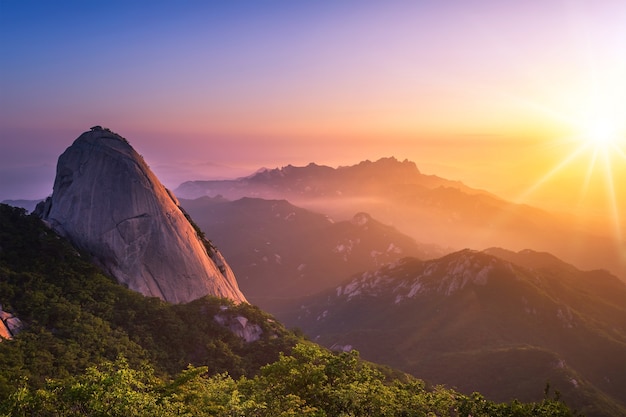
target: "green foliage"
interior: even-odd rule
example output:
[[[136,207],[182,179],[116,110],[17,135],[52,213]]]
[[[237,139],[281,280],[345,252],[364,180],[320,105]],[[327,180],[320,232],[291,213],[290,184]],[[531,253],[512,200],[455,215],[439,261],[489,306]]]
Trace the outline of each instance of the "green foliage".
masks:
[[[477,394],[466,396],[441,387],[429,388],[421,381],[405,375],[400,380],[392,371],[363,362],[356,351],[334,354],[311,343],[296,343],[302,339],[288,332],[268,315],[254,306],[208,297],[184,305],[171,305],[155,298],[147,298],[126,289],[101,273],[68,243],[43,226],[38,218],[26,215],[22,210],[0,204],[0,300],[4,309],[16,313],[27,326],[14,340],[0,342],[0,416],[253,416],[257,417],[294,416],[405,416],[570,416],[571,412],[559,401],[546,399],[540,403],[495,404]],[[262,329],[261,339],[248,344],[213,320],[218,314],[227,318],[242,316]]]
[[[206,367],[188,367],[172,380],[158,378],[150,367],[132,368],[124,358],[89,368],[80,375],[48,381],[42,389],[18,388],[0,409],[1,414],[16,416],[214,416],[220,417],[235,416],[304,416],[317,417],[398,416],[409,417],[442,416],[506,417],[531,416],[565,417],[573,415],[561,402],[547,399],[539,403],[522,404],[516,401],[506,404],[499,404],[488,401],[479,394],[467,396],[439,387],[428,391],[423,382],[415,379],[404,382],[386,380],[381,373],[359,359],[358,352],[333,354],[313,344],[298,344],[291,355],[281,355],[279,360],[263,368],[260,374],[251,379],[244,377],[235,380],[226,374],[209,375]]]
[[[82,374],[75,377],[69,377],[63,380],[48,380],[42,389],[33,390],[23,387],[10,396],[3,411],[15,416],[26,416],[30,415],[49,416],[119,416],[159,415],[163,408],[157,401],[158,396],[154,390],[159,386],[159,381],[155,378],[150,368],[136,370],[129,367],[126,359],[120,359],[114,363],[110,362],[103,363],[100,367],[90,367]]]
[[[14,340],[0,343],[0,403],[14,390],[17,382],[24,381],[32,388],[42,387],[47,379],[74,375],[97,363],[123,355],[133,367],[150,362],[159,375],[175,375],[189,364],[208,365],[212,374],[228,371],[232,376],[253,375],[262,366],[276,360],[279,352],[288,350],[299,340],[257,308],[246,304],[235,305],[228,300],[208,297],[183,305],[172,305],[155,298],[147,298],[125,288],[106,276],[66,241],[45,227],[38,217],[28,216],[20,209],[0,204],[0,302],[5,310],[15,313],[27,326]],[[230,317],[245,316],[250,323],[259,325],[263,331],[260,341],[247,343],[214,321],[214,316],[219,313]]]
[[[360,359],[357,351],[333,354],[313,344],[298,344],[290,355],[282,355],[278,361],[263,368],[261,373],[249,383],[253,389],[248,392],[254,397],[256,403],[267,404],[267,410],[277,410],[284,406],[283,400],[288,397],[292,403],[308,410],[309,415],[332,416],[477,416],[570,416],[571,412],[561,402],[546,400],[540,404],[523,404],[516,402],[508,404],[497,404],[486,400],[478,394],[469,397],[439,386],[429,390],[423,381],[408,377],[404,381],[396,380],[390,381],[378,370]],[[271,416],[273,411],[254,415]]]

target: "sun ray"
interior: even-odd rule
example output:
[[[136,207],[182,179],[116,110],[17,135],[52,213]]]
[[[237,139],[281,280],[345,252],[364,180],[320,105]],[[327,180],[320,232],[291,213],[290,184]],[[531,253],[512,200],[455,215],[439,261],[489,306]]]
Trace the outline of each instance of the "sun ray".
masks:
[[[593,154],[589,163],[586,171],[585,178],[581,191],[578,202],[578,206],[582,206],[582,203],[589,189],[589,185],[593,174],[598,156],[598,150],[594,148]]]
[[[612,149],[614,149],[626,162],[626,154],[622,148],[618,145],[617,144],[613,144]]]
[[[618,244],[623,244],[621,225],[619,210],[619,205],[616,196],[616,192],[613,178],[610,158],[607,152],[603,152],[604,163],[605,173],[605,180],[608,191],[608,197],[612,214],[612,219],[614,224],[615,230],[615,235],[617,239]]]
[[[551,179],[559,172],[570,164],[585,151],[588,147],[586,144],[581,145],[573,151],[565,158],[542,177],[515,199],[519,202],[524,202],[534,193]]]

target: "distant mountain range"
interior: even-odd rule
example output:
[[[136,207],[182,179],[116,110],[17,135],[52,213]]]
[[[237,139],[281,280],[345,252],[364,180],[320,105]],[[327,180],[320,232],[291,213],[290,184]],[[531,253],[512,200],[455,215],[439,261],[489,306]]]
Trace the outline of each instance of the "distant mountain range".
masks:
[[[187,181],[174,190],[177,197],[189,200],[201,197],[222,197],[231,201],[246,197],[288,201],[297,206],[330,216],[336,220],[349,220],[357,212],[366,212],[381,222],[392,226],[418,241],[443,247],[460,249],[467,248],[481,249],[496,246],[517,250],[528,248],[552,253],[582,269],[607,269],[626,282],[626,245],[592,230],[584,230],[567,218],[525,205],[511,203],[485,191],[471,188],[459,182],[421,173],[412,161],[399,161],[394,158],[383,158],[375,162],[365,161],[356,165],[336,168],[312,164],[302,167],[288,166],[275,169],[263,169],[250,176],[231,180]],[[7,200],[3,203],[32,209],[38,201]]]
[[[180,202],[227,256],[248,299],[276,315],[285,325],[298,327],[317,342],[337,350],[358,349],[364,357],[467,392],[481,391],[494,400],[539,400],[547,383],[558,390],[566,402],[590,416],[626,414],[626,400],[622,388],[626,383],[626,284],[606,270],[585,271],[547,252],[526,249],[515,252],[494,247],[482,251],[468,250],[455,251],[433,244],[419,244],[402,233],[406,230],[398,225],[415,221],[423,242],[443,241],[472,231],[486,237],[485,230],[505,242],[529,239],[541,248],[560,241],[561,251],[572,243],[590,249],[584,261],[601,266],[609,251],[609,242],[568,228],[565,222],[541,210],[509,203],[489,194],[438,178],[428,177],[429,185],[417,183],[422,174],[410,163],[389,159],[336,169],[314,165],[266,171],[238,180],[182,184],[213,196]],[[357,208],[372,210],[380,215],[395,218],[394,227],[384,225],[378,216],[358,212]],[[459,213],[452,227],[442,220],[454,210]],[[490,222],[501,229],[493,230],[484,225]],[[328,216],[347,219],[333,223]],[[595,248],[589,247],[592,242],[603,243]]]
[[[334,222],[327,216],[297,207],[284,200],[267,200],[255,198],[243,198],[236,201],[229,201],[222,198],[203,197],[195,200],[181,200],[181,204],[203,231],[213,237],[213,241],[228,260],[234,271],[241,289],[251,302],[274,314],[279,314],[282,303],[294,298],[317,293],[338,284],[354,273],[381,266],[407,256],[429,259],[441,256],[448,251],[434,245],[420,244],[392,227],[381,224],[366,213],[358,213],[349,221]]]
[[[38,203],[42,201],[43,200],[13,200],[7,199],[9,200],[4,200],[0,202],[1,204],[5,204],[16,207],[20,207],[25,209],[29,212],[32,212],[35,208]]]
[[[607,236],[602,236],[591,230],[583,230],[565,218],[525,205],[511,203],[486,192],[468,187],[459,182],[421,173],[412,161],[399,161],[394,158],[384,158],[374,162],[366,161],[353,166],[334,168],[312,164],[302,167],[287,166],[279,169],[263,170],[251,176],[233,180],[184,182],[175,191],[176,196],[188,199],[204,196],[221,197],[232,200],[248,197],[271,199],[285,199],[295,205],[328,215],[336,219],[350,219],[356,212],[366,212],[383,223],[391,225],[420,242],[431,243],[444,247],[484,249],[495,246],[518,250],[528,248],[553,253],[580,268],[589,269],[605,268],[626,281],[626,247]]]
[[[366,359],[390,365],[432,381],[456,387],[462,391],[479,390],[490,398],[503,400],[515,397],[525,400],[539,398],[547,381],[559,390],[568,404],[582,410],[588,415],[604,415],[597,407],[614,410],[614,415],[622,415],[626,410],[626,284],[605,271],[582,271],[548,254],[528,250],[517,253],[494,248],[482,252],[464,250],[430,261],[407,258],[371,271],[359,274],[332,289],[312,297],[293,301],[292,319],[283,319],[288,325],[300,327],[317,342],[339,350],[358,349]]]
[[[430,189],[443,186],[457,188],[469,193],[489,195],[487,192],[470,188],[460,182],[447,180],[434,175],[421,174],[415,163],[407,160],[399,161],[392,157],[380,159],[376,162],[364,161],[356,165],[333,168],[312,163],[304,167],[289,165],[281,168],[260,170],[250,176],[232,180],[191,181],[183,183],[175,191],[180,198],[193,198],[203,195],[221,195],[230,199],[252,196],[269,199],[281,198],[286,194],[296,198],[356,196],[367,194],[379,194],[388,191],[389,185],[417,185]]]

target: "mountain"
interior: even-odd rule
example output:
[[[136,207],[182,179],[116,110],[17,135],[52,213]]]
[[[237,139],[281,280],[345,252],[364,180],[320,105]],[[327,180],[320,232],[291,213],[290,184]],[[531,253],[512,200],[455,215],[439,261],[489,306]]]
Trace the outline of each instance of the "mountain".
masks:
[[[289,325],[298,326],[319,343],[341,350],[358,349],[366,359],[386,364],[434,382],[455,387],[463,392],[480,391],[489,398],[500,401],[516,398],[527,401],[539,398],[547,381],[559,390],[566,402],[590,416],[620,416],[626,411],[626,361],[626,284],[606,271],[582,271],[547,254],[527,250],[517,253],[499,249],[491,249],[485,252],[465,250],[427,261],[407,258],[375,270],[359,274],[330,291],[294,303],[291,321],[285,321]]]
[[[38,217],[24,214],[24,210],[0,204],[0,318],[10,331],[12,340],[0,340],[0,404],[5,403],[10,392],[24,385],[41,388],[49,378],[60,378],[82,372],[88,367],[107,360],[112,361],[122,357],[136,369],[149,362],[160,375],[175,375],[190,365],[209,365],[211,373],[229,372],[232,376],[256,374],[261,366],[277,360],[280,352],[286,352],[300,340],[269,315],[246,303],[236,303],[230,299],[205,296],[189,303],[171,304],[154,297],[146,297],[117,283],[66,240],[44,225]]]
[[[312,164],[302,167],[291,166],[258,172],[251,176],[234,180],[192,181],[181,184],[175,193],[183,198],[212,197],[220,196],[232,200],[247,197],[271,199],[285,199],[298,206],[328,215],[335,219],[349,220],[356,212],[366,212],[383,223],[392,225],[417,241],[432,243],[443,247],[472,248],[504,247],[516,250],[528,248],[552,253],[580,268],[589,269],[606,268],[626,281],[626,260],[623,256],[624,245],[594,230],[585,230],[565,216],[552,214],[526,205],[512,203],[484,191],[473,189],[459,182],[421,173],[414,162],[383,158],[375,162],[367,161],[351,166],[334,168]]]
[[[445,251],[437,246],[420,244],[392,227],[384,225],[365,213],[358,213],[348,221],[334,222],[327,216],[297,207],[284,200],[268,200],[256,198],[244,198],[234,201],[218,198],[203,197],[195,200],[181,200],[181,204],[203,230],[214,237],[213,241],[227,257],[238,278],[240,287],[250,301],[282,319],[281,304],[290,299],[312,294],[335,286],[355,273],[374,268],[407,256],[413,256],[425,259],[441,256]]]
[[[130,145],[127,140],[109,130],[97,126],[82,134],[59,158],[52,196],[38,206],[36,212],[54,230],[71,241],[77,248],[88,253],[109,273],[126,286],[145,295],[158,297],[173,303],[187,302],[208,295],[230,298],[238,302],[247,301],[239,289],[234,275],[221,254],[203,238],[180,207],[176,197],[162,185],[141,157]]]
[[[415,163],[407,160],[399,161],[392,157],[380,159],[374,162],[364,161],[356,165],[334,168],[311,163],[303,168],[290,165],[281,168],[260,170],[248,177],[230,180],[189,181],[182,184],[175,191],[182,198],[196,198],[202,196],[213,196],[220,195],[229,199],[236,199],[247,196],[269,199],[287,198],[291,200],[326,197],[356,196],[383,193],[390,184],[400,185],[405,184],[418,185],[425,188],[454,187],[472,194],[488,194],[484,191],[472,189],[457,181],[451,181],[432,175],[425,175],[420,172]]]
[[[1,204],[5,204],[10,205],[16,207],[20,207],[25,209],[29,212],[33,212],[36,207],[42,200],[25,200],[21,199],[23,200],[4,200],[0,202]]]
[[[24,210],[0,204],[0,296],[2,321],[14,330],[19,316],[21,330],[0,341],[0,415],[53,417],[82,415],[149,416],[288,416],[379,415],[384,409],[384,415],[446,415],[501,416],[573,417],[573,413],[562,403],[550,396],[535,403],[496,404],[477,393],[466,395],[441,387],[434,387],[410,376],[361,360],[357,351],[334,354],[289,332],[273,318],[247,303],[238,303],[222,298],[204,297],[188,303],[172,304],[131,291],[107,276],[66,240],[47,227],[34,215],[27,216]]]

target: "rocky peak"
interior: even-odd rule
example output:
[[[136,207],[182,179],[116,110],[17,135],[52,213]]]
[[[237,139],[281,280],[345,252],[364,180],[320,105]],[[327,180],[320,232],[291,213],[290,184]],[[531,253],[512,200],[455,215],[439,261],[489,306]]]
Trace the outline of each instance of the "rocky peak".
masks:
[[[362,227],[366,226],[366,225],[372,221],[372,220],[371,216],[367,213],[362,212],[358,213],[351,219],[351,223],[357,226]]]
[[[155,296],[174,303],[186,302],[208,295],[229,298],[237,302],[247,301],[239,289],[233,273],[221,254],[206,240],[181,209],[177,199],[159,181],[142,158],[123,137],[99,126],[94,126],[91,130],[82,134],[59,158],[52,196],[37,207],[36,213],[58,233],[66,237],[78,248],[91,254],[98,263],[121,283],[147,296]]]
[[[412,258],[406,258],[384,266],[376,270],[366,272],[356,276],[347,284],[336,289],[336,295],[350,300],[358,296],[366,296],[393,295],[397,303],[426,294],[436,294],[449,296],[471,286],[486,286],[493,277],[501,279],[516,280],[518,275],[510,263],[480,252],[469,250],[463,250],[435,260],[422,261]]]
[[[379,172],[383,172],[395,176],[401,176],[412,177],[421,173],[415,163],[406,159],[400,162],[396,157],[391,157],[381,158],[375,161],[365,160],[350,168],[354,170],[371,170]]]

